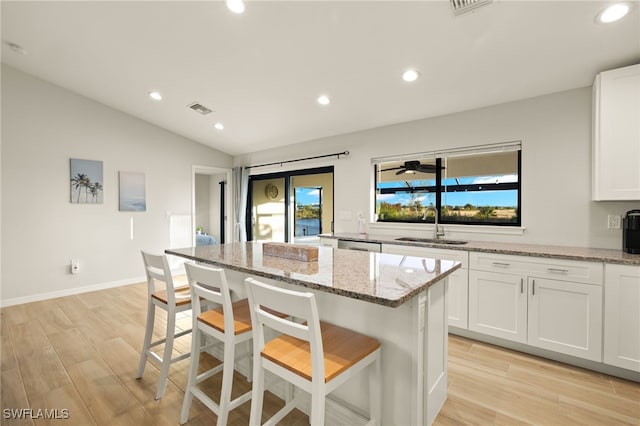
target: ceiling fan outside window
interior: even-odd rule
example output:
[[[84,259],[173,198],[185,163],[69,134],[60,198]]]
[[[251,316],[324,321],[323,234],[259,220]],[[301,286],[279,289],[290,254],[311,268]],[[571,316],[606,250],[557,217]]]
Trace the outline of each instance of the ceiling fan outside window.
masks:
[[[412,160],[410,161],[405,161],[403,165],[396,167],[380,170],[383,171],[388,171],[397,170],[395,174],[400,175],[406,173],[417,173],[415,172],[424,173],[436,173],[438,166],[434,164],[421,164],[420,161]],[[445,167],[440,166],[441,170]]]

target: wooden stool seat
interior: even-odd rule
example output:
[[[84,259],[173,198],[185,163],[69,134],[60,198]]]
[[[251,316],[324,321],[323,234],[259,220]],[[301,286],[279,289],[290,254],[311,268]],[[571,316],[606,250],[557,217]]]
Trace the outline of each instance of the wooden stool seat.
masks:
[[[175,302],[176,306],[180,306],[192,303],[191,302],[191,296],[189,286],[182,286],[174,289],[175,297]],[[165,304],[169,303],[168,302],[168,295],[167,290],[160,290],[153,293],[151,297]]]
[[[243,298],[242,300],[232,303],[233,316],[234,320],[234,335],[238,335],[247,332],[251,331],[252,328],[248,300]],[[197,320],[216,329],[222,333],[225,333],[224,316],[224,312],[223,308],[216,309],[204,312],[197,317]]]
[[[325,377],[325,382],[328,382],[357,363],[380,347],[380,343],[375,339],[332,324],[321,321],[320,323],[324,353]],[[312,372],[311,351],[309,342],[287,335],[283,335],[266,343],[261,355],[288,370],[308,380],[312,380]]]

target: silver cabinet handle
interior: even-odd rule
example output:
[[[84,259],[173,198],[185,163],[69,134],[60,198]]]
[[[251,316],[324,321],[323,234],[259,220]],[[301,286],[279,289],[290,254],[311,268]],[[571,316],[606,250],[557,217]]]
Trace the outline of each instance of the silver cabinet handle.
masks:
[[[505,267],[505,268],[510,266],[510,263],[496,262],[491,263],[495,266],[500,267]]]
[[[532,280],[532,296],[536,295],[535,294],[535,280]]]
[[[554,268],[548,268],[546,269],[550,272],[559,273],[568,273],[569,271],[568,269]]]
[[[524,288],[523,284],[524,280],[525,279],[521,278],[521,294],[525,293],[524,292]]]

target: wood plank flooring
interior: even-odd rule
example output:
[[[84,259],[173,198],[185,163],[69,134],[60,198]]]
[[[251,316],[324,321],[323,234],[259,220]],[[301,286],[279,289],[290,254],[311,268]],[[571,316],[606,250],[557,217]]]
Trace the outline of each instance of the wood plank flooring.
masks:
[[[143,379],[136,380],[135,376],[145,325],[146,283],[141,283],[122,287],[9,307],[0,309],[0,425],[177,425],[188,371],[188,360],[172,365],[166,395],[159,401],[154,400],[158,369],[148,362]],[[450,335],[449,342],[449,379],[448,400],[434,424],[443,425],[640,425],[640,384]],[[188,425],[211,425],[217,417],[200,403],[194,400]],[[249,402],[230,413],[229,425],[247,425],[250,407]],[[306,425],[309,418],[295,410],[281,424],[292,426]],[[283,402],[268,393],[264,402],[267,415],[274,414]],[[251,385],[238,374],[234,383],[234,396],[248,390]],[[184,353],[190,350],[190,337],[186,336],[177,340],[176,352]],[[211,379],[210,392],[217,400],[220,386],[220,375]],[[22,418],[11,418],[11,409],[33,409]],[[178,321],[178,327],[189,328],[191,320],[189,314],[183,314]],[[162,311],[156,321],[156,332],[160,335],[166,322]],[[205,353],[200,360],[203,368],[218,362]]]

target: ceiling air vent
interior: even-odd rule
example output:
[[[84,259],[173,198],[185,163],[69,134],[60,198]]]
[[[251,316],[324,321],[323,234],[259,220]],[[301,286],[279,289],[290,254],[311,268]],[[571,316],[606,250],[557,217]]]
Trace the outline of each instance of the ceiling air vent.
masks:
[[[471,11],[479,7],[484,6],[490,4],[494,0],[450,0],[450,1],[454,14],[457,15]]]
[[[213,111],[199,103],[195,102],[187,106],[202,115],[205,115],[210,113]]]

